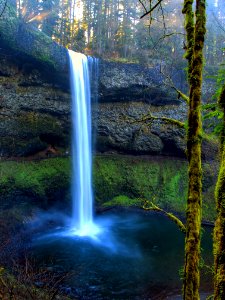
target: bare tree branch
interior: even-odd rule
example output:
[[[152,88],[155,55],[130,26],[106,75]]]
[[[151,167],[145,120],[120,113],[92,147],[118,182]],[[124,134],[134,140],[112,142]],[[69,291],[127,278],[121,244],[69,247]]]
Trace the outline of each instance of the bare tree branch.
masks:
[[[139,0],[139,1],[141,4],[146,13],[147,13],[147,9],[142,0]]]
[[[143,18],[149,14],[151,14],[152,11],[158,7],[158,5],[164,0],[158,0],[158,2],[148,11],[143,15],[139,18]]]
[[[185,128],[185,123],[182,122],[171,118],[163,117],[152,116],[151,113],[147,113],[149,114],[143,115],[140,119],[136,119],[129,117],[127,117],[126,120],[128,120],[131,124],[138,123],[144,123],[149,121],[150,122],[154,120],[160,120],[165,122],[171,124],[175,125],[181,128]]]
[[[164,32],[164,36],[166,33],[166,29],[167,31],[165,19],[164,12],[162,5],[162,3],[160,3],[160,9],[162,14],[163,22]]]
[[[181,98],[188,104],[189,102],[189,97],[185,94],[183,93],[175,86],[171,77],[163,73],[162,70],[161,65],[160,67],[160,73],[167,79],[168,83],[165,81],[164,80],[164,84],[167,85],[176,91],[178,95],[178,99]]]
[[[163,39],[169,37],[173,35],[180,35],[187,36],[183,33],[181,32],[173,32],[165,34],[161,37],[160,37],[157,43]]]

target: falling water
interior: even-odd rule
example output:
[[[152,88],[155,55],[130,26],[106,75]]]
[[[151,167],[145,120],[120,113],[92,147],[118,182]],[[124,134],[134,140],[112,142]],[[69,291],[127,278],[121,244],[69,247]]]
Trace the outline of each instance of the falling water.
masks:
[[[93,235],[97,230],[96,226],[93,221],[93,203],[92,182],[91,178],[92,170],[91,132],[91,110],[90,87],[88,64],[88,60],[85,55],[69,50],[72,100],[72,177],[72,189],[73,211],[73,226],[75,233],[82,236],[85,235]]]

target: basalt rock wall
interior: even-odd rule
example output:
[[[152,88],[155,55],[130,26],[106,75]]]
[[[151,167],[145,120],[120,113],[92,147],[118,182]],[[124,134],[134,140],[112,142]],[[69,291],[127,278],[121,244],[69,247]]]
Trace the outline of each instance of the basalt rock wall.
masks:
[[[93,102],[93,126],[95,134],[96,149],[100,152],[122,153],[127,154],[167,155],[185,157],[185,129],[159,119],[162,117],[173,118],[180,121],[185,122],[187,113],[186,103],[179,99],[174,91],[164,84],[162,75],[158,66],[149,68],[139,65],[100,61],[98,75],[98,103]],[[70,150],[70,141],[71,121],[70,117],[71,105],[68,70],[61,71],[45,67],[30,56],[14,51],[2,44],[0,61],[0,157],[9,157],[58,154],[68,154]],[[217,145],[204,140],[203,145],[203,157],[211,159],[216,155]],[[146,114],[150,114],[157,118],[146,122],[140,121]],[[181,85],[183,81],[180,76],[176,83],[181,89],[186,87]],[[92,77],[92,85],[96,82],[96,78]]]

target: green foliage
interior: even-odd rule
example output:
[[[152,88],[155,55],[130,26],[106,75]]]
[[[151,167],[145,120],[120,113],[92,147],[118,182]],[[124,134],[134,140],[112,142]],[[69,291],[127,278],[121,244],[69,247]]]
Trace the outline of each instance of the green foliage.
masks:
[[[211,104],[208,106],[207,107],[208,110],[210,107],[211,111],[207,113],[204,117],[204,119],[206,119],[216,117],[219,119],[222,119],[223,117],[223,113],[221,111],[217,110],[211,110],[214,109],[215,105],[216,104]],[[206,106],[205,107],[206,109]]]
[[[221,65],[221,67],[218,72],[218,74],[213,76],[216,82],[216,90],[213,96],[213,99],[217,102],[209,103],[201,106],[204,114],[203,119],[206,120],[210,120],[211,122],[207,124],[207,128],[212,128],[214,133],[217,135],[221,134],[223,129],[222,120],[224,116],[224,113],[222,109],[221,110],[220,95],[221,95],[224,82],[225,78],[225,70],[224,65]]]
[[[85,46],[85,30],[82,28],[78,28],[75,34],[74,35],[72,43],[73,43],[73,47],[71,47],[75,50],[73,51],[80,52],[84,52]]]
[[[143,199],[139,198],[129,198],[128,196],[124,195],[120,195],[113,198],[113,199],[104,203],[103,202],[103,207],[110,207],[117,206],[127,207],[134,206],[141,207],[143,205],[144,201]]]
[[[202,106],[203,114],[204,112],[203,119],[203,120],[207,120],[208,122],[206,126],[206,128],[212,129],[212,131],[215,135],[219,136],[222,130],[222,125],[221,121],[223,118],[223,113],[221,109],[220,110],[217,103],[210,103]]]

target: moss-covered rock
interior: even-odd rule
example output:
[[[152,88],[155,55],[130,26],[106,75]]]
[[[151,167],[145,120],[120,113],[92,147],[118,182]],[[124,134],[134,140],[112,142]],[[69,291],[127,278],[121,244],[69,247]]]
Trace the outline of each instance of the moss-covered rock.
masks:
[[[94,160],[93,173],[93,182],[96,204],[96,208],[116,206],[131,206],[142,207],[145,200],[150,200],[164,209],[168,211],[173,211],[184,214],[186,205],[187,191],[187,164],[185,160],[174,160],[166,158],[149,157],[113,156],[96,156]],[[70,192],[71,166],[69,158],[53,158],[34,162],[20,162],[8,161],[0,163],[0,198],[1,208],[7,208],[17,204],[30,203],[38,205],[47,208],[53,205],[57,202],[68,208],[70,204]],[[216,163],[212,163],[204,165],[203,184],[203,219],[211,221],[215,219],[215,209],[213,192],[217,171]]]
[[[4,157],[19,156],[29,156],[39,152],[49,145],[64,148],[64,153],[70,148],[71,114],[71,96],[69,90],[69,82],[68,72],[56,71],[50,68],[44,53],[49,50],[50,59],[60,60],[61,47],[57,45],[42,33],[25,23],[12,16],[13,32],[17,29],[19,34],[24,33],[23,38],[17,40],[13,37],[11,46],[8,40],[7,30],[8,24],[5,19],[0,19],[0,41],[1,45],[0,68],[0,155]],[[187,115],[187,108],[186,104],[177,99],[177,94],[172,93],[161,83],[162,75],[153,68],[148,68],[138,65],[100,62],[98,99],[101,103],[96,104],[93,100],[92,111],[93,128],[96,133],[97,151],[102,152],[113,152],[140,155],[167,155],[179,157],[186,157],[185,151],[186,147],[186,133],[185,129],[161,119],[162,117],[173,118],[181,122],[185,122]],[[219,145],[210,141],[203,140],[203,159],[211,159],[215,156]],[[146,122],[139,122],[146,113],[152,115],[157,118]],[[37,40],[37,43],[26,44],[26,39]],[[63,58],[67,61],[67,50],[63,48]],[[40,48],[39,42],[48,39]],[[55,46],[58,50],[56,52],[52,50]],[[22,50],[15,53],[22,46]],[[96,79],[91,82],[96,84]],[[96,93],[92,93],[94,98]]]
[[[4,59],[0,59],[0,148],[0,154],[5,157],[18,156],[28,156],[36,153],[44,149],[49,145],[60,147],[67,149],[70,142],[70,95],[58,89],[53,88],[53,85],[47,84],[43,79],[40,73],[36,69],[25,67],[22,63],[21,68],[8,60]]]
[[[124,195],[120,195],[113,198],[113,199],[104,203],[103,204],[103,208],[120,207],[139,207],[139,208],[144,204],[145,200],[141,198],[129,198],[128,196]]]
[[[50,159],[34,162],[13,162],[15,161],[3,162],[0,165],[0,172],[1,176],[0,183],[0,203],[2,208],[7,208],[14,205],[22,204],[25,202],[35,202],[40,206],[45,206],[51,204],[60,199],[64,201],[70,186],[70,163],[68,159],[60,159],[56,158],[54,159]]]
[[[110,156],[97,156],[94,162],[94,176],[93,176],[95,192],[95,198],[97,206],[102,206],[106,207],[115,206],[135,206],[142,207],[145,200],[152,201],[167,211],[174,211],[185,215],[188,181],[187,172],[187,162],[184,160],[179,160],[155,157],[137,157],[112,155]],[[216,162],[211,162],[203,165],[203,220],[213,221],[216,215],[214,199],[214,188],[218,167]]]
[[[110,156],[98,156],[95,161],[96,166],[94,169],[94,184],[97,204],[101,204],[103,200],[105,206],[123,205],[123,199],[126,204],[142,206],[144,200],[149,200],[153,201],[166,210],[171,210],[184,213],[186,204],[187,186],[187,165],[186,161],[180,160],[174,160],[155,158],[145,159],[136,157]]]

